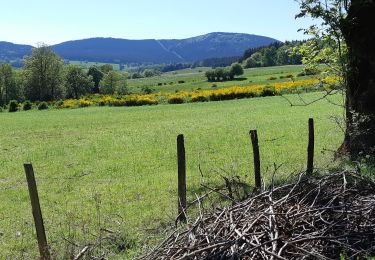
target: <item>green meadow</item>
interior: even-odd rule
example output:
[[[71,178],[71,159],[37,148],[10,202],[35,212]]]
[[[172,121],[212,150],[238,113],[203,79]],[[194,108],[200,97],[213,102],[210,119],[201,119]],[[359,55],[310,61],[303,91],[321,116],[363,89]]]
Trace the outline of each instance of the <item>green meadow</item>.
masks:
[[[164,73],[162,75],[148,78],[132,79],[126,80],[130,91],[135,93],[142,92],[142,88],[148,87],[157,92],[191,91],[197,89],[204,89],[221,88],[235,86],[245,86],[261,84],[271,84],[275,82],[290,81],[290,78],[280,79],[280,77],[291,75],[295,77],[303,70],[303,65],[291,65],[289,66],[281,66],[245,69],[243,74],[234,80],[221,82],[207,82],[207,78],[205,76],[205,71],[212,69],[205,67],[180,70],[172,72]],[[299,79],[305,79],[310,77],[299,77]],[[273,76],[274,80],[270,80]]]
[[[187,169],[187,192],[189,201],[195,200],[195,194],[202,191],[200,183],[204,181],[210,185],[222,185],[221,175],[240,176],[241,180],[253,185],[252,151],[248,133],[250,129],[258,129],[263,179],[267,182],[271,179],[274,164],[281,165],[276,177],[281,180],[291,173],[305,169],[307,138],[307,122],[309,117],[314,117],[316,129],[316,167],[322,168],[332,165],[333,151],[339,146],[343,136],[331,116],[342,116],[342,109],[323,99],[309,106],[292,106],[281,96],[216,102],[134,107],[93,107],[78,109],[53,109],[42,111],[35,110],[0,114],[0,259],[36,259],[38,255],[36,239],[23,166],[23,162],[32,162],[35,170],[47,235],[53,256],[58,259],[68,259],[73,253],[99,237],[114,233],[119,238],[116,242],[100,245],[103,250],[111,250],[113,258],[138,255],[158,241],[168,227],[173,225],[177,212],[177,181],[176,138],[178,134],[185,134]],[[301,95],[306,101],[318,99],[323,93],[309,93]],[[296,103],[301,102],[298,95],[288,95],[289,99]],[[338,95],[330,97],[331,101],[340,102],[342,97]],[[252,70],[246,72],[248,78]]]

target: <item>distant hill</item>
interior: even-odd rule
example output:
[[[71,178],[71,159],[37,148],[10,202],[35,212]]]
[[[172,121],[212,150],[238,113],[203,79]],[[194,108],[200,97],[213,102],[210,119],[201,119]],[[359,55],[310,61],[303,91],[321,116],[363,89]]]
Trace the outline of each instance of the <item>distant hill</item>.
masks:
[[[0,60],[3,61],[11,61],[19,59],[23,59],[22,58],[27,55],[30,55],[32,47],[33,46],[28,45],[24,45],[11,43],[10,42],[0,41]]]
[[[218,32],[190,38],[177,40],[157,40],[153,39],[145,40],[132,40],[109,38],[94,38],[64,42],[50,47],[66,60],[83,61],[113,63],[151,63],[155,64],[183,62],[192,62],[219,57],[226,57],[241,56],[246,49],[269,45],[278,41],[268,37],[255,35],[235,33],[222,33]],[[22,59],[24,55],[29,55],[32,47],[27,45],[20,45],[4,42],[0,42],[0,60],[7,60]]]

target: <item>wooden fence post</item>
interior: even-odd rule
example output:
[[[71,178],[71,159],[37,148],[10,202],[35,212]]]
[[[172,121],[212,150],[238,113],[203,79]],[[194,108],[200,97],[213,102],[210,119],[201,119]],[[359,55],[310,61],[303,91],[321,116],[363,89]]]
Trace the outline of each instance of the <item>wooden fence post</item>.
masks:
[[[179,220],[185,223],[187,222],[186,213],[186,161],[185,154],[184,137],[181,133],[177,138],[177,150],[178,172],[178,212]]]
[[[311,174],[313,173],[314,165],[314,122],[313,118],[310,118],[308,122],[308,129],[309,133],[308,134],[308,146],[307,150],[308,154],[307,159],[307,174]]]
[[[258,139],[257,130],[251,130],[250,132],[250,136],[252,144],[253,149],[254,165],[255,183],[255,187],[260,190],[261,190],[261,182],[260,163],[260,157]]]
[[[36,231],[40,256],[42,260],[50,260],[51,256],[49,250],[44,226],[42,214],[40,206],[38,194],[37,187],[35,179],[34,171],[31,163],[25,163],[24,166],[27,181],[28,185],[29,194],[32,208],[32,212],[34,220]]]

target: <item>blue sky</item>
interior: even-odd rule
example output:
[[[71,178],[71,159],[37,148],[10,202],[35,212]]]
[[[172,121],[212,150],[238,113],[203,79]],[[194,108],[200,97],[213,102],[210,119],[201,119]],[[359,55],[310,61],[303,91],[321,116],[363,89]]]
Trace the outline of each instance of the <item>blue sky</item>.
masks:
[[[302,27],[307,27],[312,21],[305,19],[294,20],[294,16],[298,11],[298,4],[293,0],[175,0],[52,0],[0,0],[0,41],[8,41],[35,45],[39,42],[53,44],[69,40],[80,39],[92,37],[110,37],[132,39],[147,39],[154,38],[161,39],[184,38],[212,32],[237,32],[255,34],[273,37],[282,41],[304,38],[303,34],[296,31]]]

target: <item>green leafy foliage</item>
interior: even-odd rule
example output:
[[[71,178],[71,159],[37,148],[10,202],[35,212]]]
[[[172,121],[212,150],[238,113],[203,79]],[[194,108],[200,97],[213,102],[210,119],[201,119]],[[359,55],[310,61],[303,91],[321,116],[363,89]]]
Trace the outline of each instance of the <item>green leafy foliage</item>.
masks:
[[[26,111],[33,109],[32,108],[32,103],[28,100],[24,102],[23,105],[23,110]]]
[[[17,99],[17,100],[21,99],[21,92],[18,85],[17,85],[15,73],[12,68],[9,64],[0,64],[0,106],[7,104],[9,101],[13,99]]]
[[[40,100],[41,101],[47,101],[57,99],[64,97],[63,64],[63,60],[58,56],[46,45],[41,45],[33,49],[31,56],[25,58],[24,76],[25,78],[25,98],[32,101]]]
[[[44,102],[40,102],[38,105],[38,110],[45,110],[49,108],[48,104],[46,103],[48,102],[42,101]]]
[[[208,81],[212,82],[213,81],[224,81],[233,80],[235,76],[239,76],[244,74],[244,71],[242,67],[239,63],[235,63],[230,67],[222,68],[220,67],[213,70],[209,70],[205,72],[205,75]]]
[[[8,107],[8,111],[11,112],[17,112],[19,108],[18,105],[18,101],[16,100],[11,100],[9,103]]]
[[[101,82],[100,83],[100,93],[105,94],[114,94],[119,83],[121,79],[121,75],[118,73],[114,71],[110,71],[106,74],[105,74]]]
[[[277,93],[275,87],[271,86],[267,86],[261,91],[260,96],[264,97],[267,96],[275,96]]]
[[[66,97],[69,98],[74,98],[78,99],[82,96],[86,95],[91,92],[92,87],[93,88],[94,84],[92,76],[87,75],[82,68],[77,66],[78,65],[70,65],[66,67],[65,71],[65,77]]]
[[[240,60],[244,64],[245,68],[250,68],[274,66],[300,64],[302,63],[302,59],[300,54],[295,52],[290,51],[294,48],[304,43],[302,41],[294,41],[290,42],[282,43],[277,42],[265,47],[261,47],[248,49]]]
[[[104,76],[104,74],[99,68],[95,66],[91,66],[88,71],[88,75],[91,76],[94,83],[94,86],[92,90],[93,93],[98,93],[100,92],[99,88],[100,82]]]

